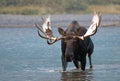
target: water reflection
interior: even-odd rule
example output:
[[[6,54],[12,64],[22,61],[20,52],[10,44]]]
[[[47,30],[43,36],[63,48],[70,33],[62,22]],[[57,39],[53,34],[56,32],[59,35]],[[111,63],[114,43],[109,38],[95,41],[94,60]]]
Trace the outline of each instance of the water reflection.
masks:
[[[74,70],[67,72],[62,72],[61,75],[61,80],[64,81],[94,81],[92,70],[89,69],[85,71],[78,70]]]

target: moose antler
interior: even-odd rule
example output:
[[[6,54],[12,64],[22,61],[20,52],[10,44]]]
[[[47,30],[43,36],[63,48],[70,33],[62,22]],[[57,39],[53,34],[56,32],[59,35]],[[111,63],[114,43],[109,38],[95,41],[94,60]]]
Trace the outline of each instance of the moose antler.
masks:
[[[43,20],[42,24],[43,23],[42,25],[36,24],[35,25],[38,29],[38,35],[42,38],[47,39],[47,43],[49,44],[53,44],[54,43],[64,37],[57,38],[59,37],[54,37],[53,34],[51,26],[50,16],[49,15],[46,19],[42,17],[42,22]]]
[[[84,38],[94,35],[97,31],[98,27],[100,26],[101,20],[101,15],[96,13],[97,12],[94,12],[94,16],[93,17],[92,22],[86,33],[82,36],[76,36],[79,38],[83,40],[84,40]]]

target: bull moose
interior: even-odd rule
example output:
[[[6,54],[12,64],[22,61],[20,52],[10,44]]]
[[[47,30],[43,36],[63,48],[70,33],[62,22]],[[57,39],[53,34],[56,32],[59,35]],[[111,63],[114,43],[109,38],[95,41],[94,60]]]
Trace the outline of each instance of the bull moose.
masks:
[[[38,35],[42,38],[46,39],[48,44],[50,45],[53,44],[58,41],[61,40],[61,46],[62,54],[61,58],[63,71],[66,71],[67,66],[68,62],[72,62],[72,60],[76,68],[79,68],[79,61],[81,65],[80,66],[82,70],[85,70],[86,64],[86,57],[88,53],[89,62],[90,64],[90,68],[92,68],[92,64],[91,57],[92,54],[94,49],[94,45],[90,37],[91,36],[95,34],[96,33],[101,21],[101,15],[100,15],[95,12],[93,17],[92,22],[89,28],[88,27],[88,31],[85,27],[81,27],[77,21],[72,21],[68,26],[66,30],[62,29],[63,28],[58,28],[58,31],[61,36],[62,37],[55,37],[53,34],[51,26],[50,17],[49,15],[49,17],[45,19],[46,18],[42,18],[43,22],[43,24],[42,25],[36,24],[35,24],[38,29],[39,29],[38,31]]]

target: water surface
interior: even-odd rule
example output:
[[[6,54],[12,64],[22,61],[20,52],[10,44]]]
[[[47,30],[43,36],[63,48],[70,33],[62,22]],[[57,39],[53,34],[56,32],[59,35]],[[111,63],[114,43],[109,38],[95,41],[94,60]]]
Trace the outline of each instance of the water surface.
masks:
[[[93,43],[94,41],[95,49],[92,57],[93,65],[94,65],[93,69],[89,69],[89,64],[87,61],[86,71],[84,72],[80,70],[76,70],[72,63],[69,63],[67,70],[67,72],[62,72],[61,59],[61,53],[60,42],[58,42],[54,44],[49,46],[44,39],[39,38],[37,34],[37,29],[35,28],[0,28],[0,81],[120,81],[120,32],[120,27],[111,27],[107,28],[99,28],[99,29],[96,35],[92,37]],[[54,28],[54,34],[58,36],[57,30],[58,29]]]

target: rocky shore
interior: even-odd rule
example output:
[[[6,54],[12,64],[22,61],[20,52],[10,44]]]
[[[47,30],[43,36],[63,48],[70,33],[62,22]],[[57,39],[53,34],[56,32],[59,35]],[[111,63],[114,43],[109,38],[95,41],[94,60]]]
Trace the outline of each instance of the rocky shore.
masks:
[[[24,27],[34,27],[34,24],[37,23],[41,23],[41,16],[37,16],[29,15],[30,16],[26,15],[0,15],[0,27],[4,28],[5,27],[21,27],[19,28]],[[80,24],[82,26],[88,27],[90,25],[92,18],[92,14],[86,15],[71,15],[67,14],[69,15],[51,15],[52,27],[56,27],[60,26],[64,27],[68,25],[72,20],[77,20]],[[119,15],[115,15],[103,14],[102,16],[102,20],[101,27],[108,27],[115,26],[120,27],[120,13]],[[44,16],[46,16],[45,14]]]

